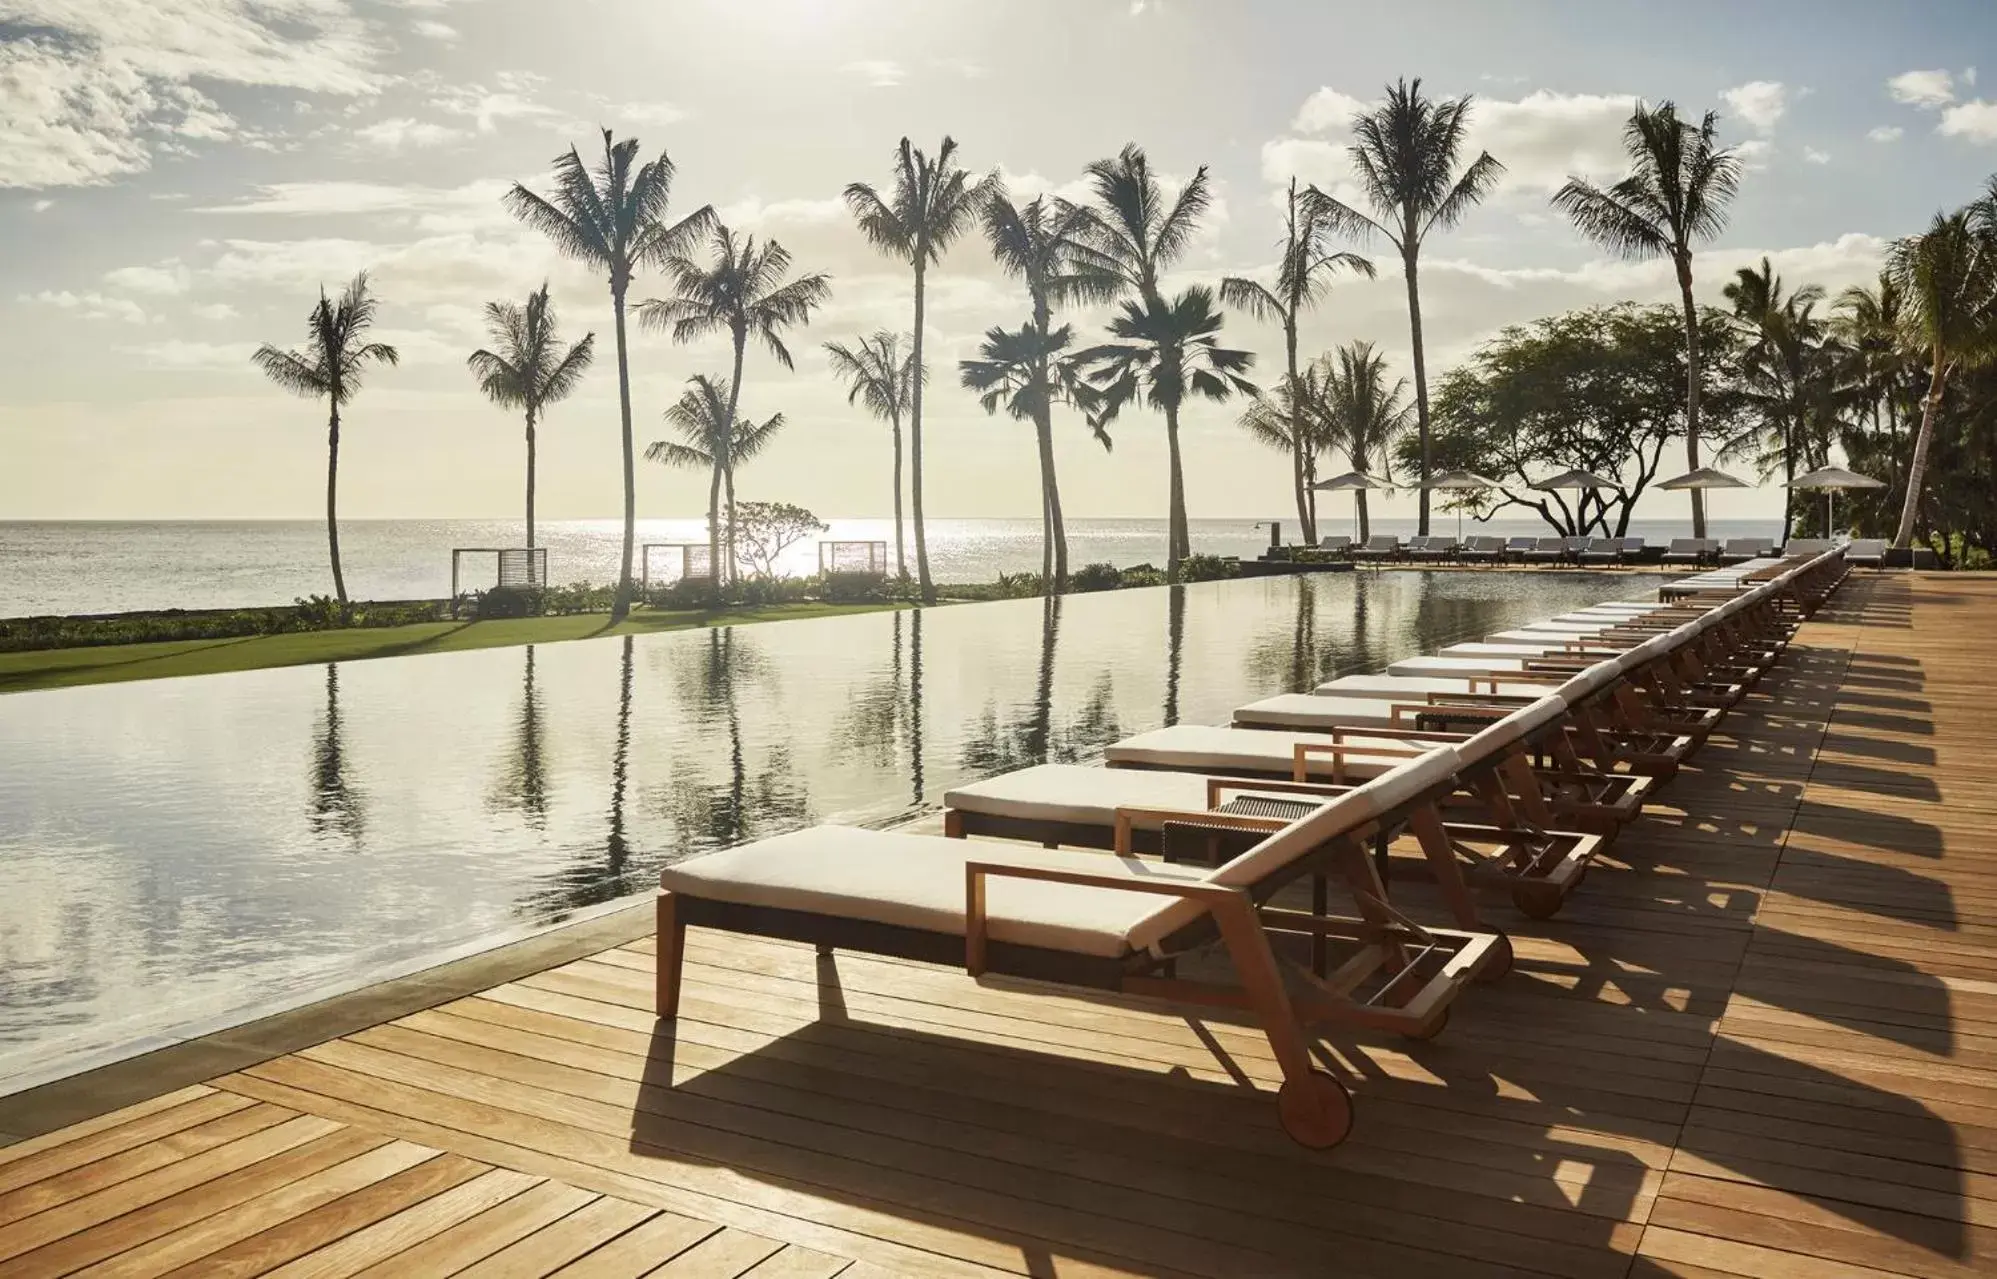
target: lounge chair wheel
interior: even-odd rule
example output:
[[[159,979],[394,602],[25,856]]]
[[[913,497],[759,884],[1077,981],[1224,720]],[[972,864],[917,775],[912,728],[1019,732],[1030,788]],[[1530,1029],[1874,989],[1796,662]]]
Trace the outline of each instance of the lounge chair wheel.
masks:
[[[1512,890],[1512,898],[1517,909],[1530,918],[1538,920],[1549,919],[1558,912],[1564,900],[1563,895],[1554,887],[1538,882],[1529,881],[1515,884]]]
[[[1511,972],[1514,964],[1514,949],[1508,934],[1501,931],[1496,933],[1497,943],[1492,949],[1491,956],[1478,975],[1478,979],[1485,982],[1494,982],[1500,980]]]
[[[1411,1031],[1403,1032],[1403,1037],[1409,1040],[1420,1042],[1427,1042],[1439,1037],[1448,1024],[1450,1017],[1450,1010],[1446,1005],[1427,1022]]]
[[[1353,1121],[1353,1108],[1349,1093],[1339,1081],[1326,1072],[1314,1068],[1309,1075],[1286,1080],[1279,1091],[1277,1101],[1279,1118],[1285,1132],[1299,1144],[1311,1149],[1328,1149],[1341,1143],[1349,1134]]]

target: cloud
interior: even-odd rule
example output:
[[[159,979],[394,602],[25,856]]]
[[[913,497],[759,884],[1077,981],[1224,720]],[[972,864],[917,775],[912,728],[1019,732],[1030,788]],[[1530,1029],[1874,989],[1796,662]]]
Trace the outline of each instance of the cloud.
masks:
[[[1832,157],[1827,152],[1811,147],[1806,146],[1803,151],[1803,157],[1807,162],[1818,165],[1826,165],[1830,163]]]
[[[1954,101],[1953,76],[1946,70],[1911,70],[1892,77],[1887,82],[1889,93],[1895,101],[1924,108],[1936,108]]]
[[[802,198],[765,203],[753,196],[717,209],[718,215],[727,226],[743,229],[763,229],[788,225],[818,226],[845,222],[849,215],[844,199],[836,196],[821,198]]]
[[[432,105],[448,113],[465,116],[473,120],[480,133],[492,133],[499,123],[512,120],[556,118],[563,116],[562,112],[530,96],[542,86],[544,78],[531,72],[502,72],[495,78],[496,88],[489,89],[481,84],[450,86],[438,92],[432,99]]]
[[[1977,142],[1997,142],[1997,103],[1979,99],[1973,99],[1949,106],[1943,110],[1937,131],[1945,135],[1961,137]]]
[[[183,147],[173,137],[213,142],[236,134],[237,124],[191,81],[274,87],[352,96],[373,93],[382,82],[371,66],[376,52],[364,22],[337,0],[112,0],[84,5],[63,0],[9,0],[3,14],[10,27],[26,33],[0,43],[0,187],[45,187],[100,184],[149,167],[154,155]]]
[[[439,146],[468,137],[465,131],[407,117],[392,117],[352,131],[353,138],[371,148],[393,153]]]
[[[1866,136],[1869,140],[1879,143],[1893,143],[1901,139],[1905,130],[1899,126],[1880,126],[1869,130]]]
[[[1735,145],[1733,149],[1743,168],[1751,171],[1765,169],[1773,152],[1773,145],[1765,139],[1756,138],[1747,140]]]
[[[214,321],[225,320],[236,317],[239,313],[234,307],[226,303],[208,303],[193,306],[190,312],[199,318]]]
[[[442,22],[428,19],[421,19],[412,23],[411,30],[415,33],[424,37],[446,43],[455,42],[460,34],[456,29]]]
[[[126,298],[116,297],[92,291],[79,293],[67,290],[55,291],[46,290],[33,294],[19,294],[17,300],[23,303],[51,306],[87,319],[114,319],[133,324],[144,324],[148,318],[140,304]]]
[[[1757,132],[1764,135],[1772,133],[1776,124],[1787,110],[1789,91],[1782,82],[1757,80],[1724,90],[1720,95],[1735,115]]]
[[[214,343],[175,339],[160,342],[120,348],[137,357],[143,366],[154,370],[189,371],[248,370],[255,347],[248,343]]]
[[[228,215],[326,216],[368,214],[388,215],[401,219],[420,214],[484,208],[498,210],[500,198],[512,185],[504,180],[479,181],[452,188],[441,188],[336,180],[269,184],[256,187],[254,195],[232,203],[198,207],[194,212]]]
[[[875,60],[848,61],[841,69],[845,73],[859,77],[872,87],[886,88],[900,86],[906,80],[906,69],[899,63],[889,60]]]
[[[592,99],[599,113],[599,117],[606,122],[627,127],[667,126],[685,120],[691,113],[678,105],[667,101],[633,102],[614,104],[598,95]]]
[[[191,278],[188,268],[178,259],[170,259],[153,266],[133,266],[118,268],[108,272],[103,277],[106,284],[123,291],[160,296],[170,296],[187,292]]]
[[[1293,131],[1309,133],[1330,133],[1348,134],[1353,116],[1370,109],[1370,104],[1328,86],[1319,88],[1306,98],[1293,119],[1291,126]]]
[[[37,214],[45,212],[54,207],[55,201],[47,198],[43,198],[33,201],[31,207],[32,211]]]

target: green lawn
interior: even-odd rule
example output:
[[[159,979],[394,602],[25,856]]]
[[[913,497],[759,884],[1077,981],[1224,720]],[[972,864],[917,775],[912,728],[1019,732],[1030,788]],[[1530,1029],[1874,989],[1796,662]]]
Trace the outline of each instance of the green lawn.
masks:
[[[838,604],[799,602],[708,611],[637,611],[621,625],[610,627],[606,615],[580,615],[509,620],[436,622],[392,627],[332,630],[263,636],[157,642],[0,653],[0,693],[100,683],[542,643],[878,611],[902,606],[889,603]]]

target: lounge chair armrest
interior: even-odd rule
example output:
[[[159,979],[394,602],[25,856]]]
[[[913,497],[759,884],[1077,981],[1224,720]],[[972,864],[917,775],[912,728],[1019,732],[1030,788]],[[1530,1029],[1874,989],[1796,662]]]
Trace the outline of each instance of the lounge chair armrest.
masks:
[[[1213,827],[1268,833],[1284,828],[1289,822],[1279,818],[1198,810],[1120,806],[1114,810],[1114,851],[1120,855],[1129,855],[1136,822],[1140,820],[1163,822],[1177,820]]]
[[[1149,893],[1195,901],[1211,909],[1224,909],[1231,904],[1252,909],[1252,902],[1245,890],[1212,884],[1205,881],[1074,870],[1067,867],[1037,866],[1015,862],[966,862],[966,911],[965,915],[966,971],[977,977],[985,971],[988,932],[986,882],[991,877],[1012,878],[1122,891]]]

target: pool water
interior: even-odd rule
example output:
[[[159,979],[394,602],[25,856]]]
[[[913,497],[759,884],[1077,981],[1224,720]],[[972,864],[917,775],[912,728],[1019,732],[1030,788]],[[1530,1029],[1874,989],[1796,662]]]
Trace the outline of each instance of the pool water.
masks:
[[[1632,575],[1360,572],[1025,600],[0,696],[0,1093],[500,943],[648,891],[662,863],[820,821],[886,825],[924,810],[955,784],[1047,760],[1087,760],[1117,738],[1175,722],[1223,722],[1236,705],[1604,599],[1649,597],[1657,582]]]

